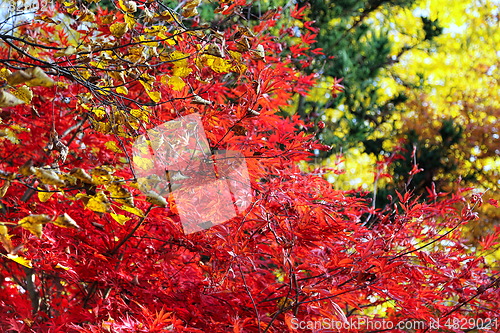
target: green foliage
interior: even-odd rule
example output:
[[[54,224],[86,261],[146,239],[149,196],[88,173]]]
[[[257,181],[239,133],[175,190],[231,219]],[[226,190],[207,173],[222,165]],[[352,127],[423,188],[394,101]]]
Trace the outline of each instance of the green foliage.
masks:
[[[333,152],[339,151],[340,147],[345,149],[356,146],[361,142],[371,145],[370,136],[374,131],[388,121],[399,105],[407,99],[402,92],[389,97],[380,87],[381,81],[390,74],[383,71],[399,60],[402,54],[412,47],[404,48],[399,55],[393,56],[394,50],[389,22],[390,12],[397,9],[412,9],[415,0],[399,1],[378,1],[311,1],[308,16],[315,19],[319,32],[317,46],[323,48],[325,55],[315,62],[314,70],[326,77],[342,77],[345,90],[337,99],[332,99],[321,105],[315,100],[308,100],[298,105],[297,112],[305,118],[326,116],[327,128],[322,134],[322,138],[325,143],[334,146]],[[338,108],[343,112],[342,116],[335,119],[330,118],[329,110]],[[338,130],[344,131],[346,135],[339,138]],[[383,24],[373,24],[383,16]],[[306,6],[306,1],[299,1],[299,6]]]

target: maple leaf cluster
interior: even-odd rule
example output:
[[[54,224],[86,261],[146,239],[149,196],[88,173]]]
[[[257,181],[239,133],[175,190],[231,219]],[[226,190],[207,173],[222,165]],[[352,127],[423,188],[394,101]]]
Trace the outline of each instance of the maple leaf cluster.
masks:
[[[15,32],[0,32],[1,86],[0,238],[2,245],[0,273],[0,328],[4,331],[31,332],[271,332],[298,331],[293,322],[329,320],[344,323],[350,318],[380,318],[393,322],[437,318],[493,320],[498,311],[499,283],[498,270],[462,243],[461,226],[476,217],[463,188],[452,194],[435,194],[430,201],[419,201],[406,191],[381,210],[374,209],[366,192],[337,190],[320,175],[327,171],[304,172],[297,163],[313,157],[315,150],[329,150],[306,131],[312,126],[296,116],[282,117],[280,110],[288,106],[295,94],[306,94],[314,85],[318,76],[302,72],[319,51],[313,48],[315,34],[306,33],[298,48],[281,41],[287,29],[274,29],[286,13],[282,8],[262,14],[258,25],[248,26],[242,13],[248,6],[244,0],[219,2],[213,23],[200,23],[198,13],[200,0],[185,1],[176,9],[159,2],[119,0],[113,12],[85,2],[64,2],[36,9],[35,21],[19,26]],[[138,173],[154,162],[133,154],[134,142],[162,124],[199,114],[210,150],[238,151],[245,158],[252,194],[246,210],[223,224],[186,235],[173,198],[157,178]],[[483,240],[483,251],[497,245],[499,230]],[[305,20],[302,11],[291,8],[291,17]],[[333,92],[343,89],[336,78]],[[310,22],[305,21],[304,28],[313,32]]]

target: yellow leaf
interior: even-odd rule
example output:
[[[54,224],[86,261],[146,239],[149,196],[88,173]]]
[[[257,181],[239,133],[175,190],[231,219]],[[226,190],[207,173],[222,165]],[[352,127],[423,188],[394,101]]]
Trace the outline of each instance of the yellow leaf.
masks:
[[[66,213],[65,213],[58,216],[55,221],[52,221],[53,224],[59,226],[59,227],[70,228],[78,229],[79,227],[75,221]]]
[[[144,30],[145,33],[150,35],[155,36],[161,31],[162,31],[163,26],[157,25],[158,26],[145,27]],[[1,77],[1,72],[0,75]]]
[[[201,0],[190,0],[192,1],[187,1],[183,8],[184,10],[189,9],[195,8],[201,4]]]
[[[238,62],[242,61],[241,60],[242,54],[240,52],[234,51],[229,50],[229,53],[234,60]]]
[[[140,35],[138,41],[142,43],[142,45],[147,46],[154,47],[158,46],[158,42],[154,41],[149,41],[151,40],[145,39],[147,38],[143,36],[145,35]]]
[[[23,86],[12,92],[14,95],[21,100],[25,102],[23,103],[30,104],[31,102],[33,97],[33,93],[27,86]]]
[[[68,47],[55,53],[54,56],[57,57],[70,56],[76,53],[77,52],[76,48],[72,46],[68,46]]]
[[[13,249],[13,247],[11,242],[10,237],[8,234],[8,230],[7,228],[4,224],[0,223],[0,240],[2,244],[6,251],[10,253]]]
[[[120,93],[126,95],[128,95],[128,89],[126,87],[122,86],[119,87],[117,87],[116,90],[119,94]]]
[[[182,90],[184,88],[185,84],[185,83],[180,77],[176,76],[172,76],[168,79],[168,83],[172,88],[173,90],[178,91]]]
[[[175,76],[181,77],[185,77],[189,75],[192,71],[192,69],[188,67],[184,66],[176,66],[178,65],[174,66],[172,70],[172,74]]]
[[[137,11],[137,6],[136,2],[127,0],[119,0],[119,7],[126,12],[131,13],[133,13]]]
[[[135,207],[131,207],[124,205],[120,207],[120,209],[124,210],[140,217],[142,217],[144,216],[143,212],[139,209]]]
[[[27,176],[33,175],[36,171],[36,170],[33,166],[33,162],[31,159],[27,161],[21,166],[20,166],[18,170],[22,175]]]
[[[6,257],[26,267],[31,268],[32,268],[32,266],[31,261],[17,255],[7,254],[7,256]]]
[[[41,182],[50,185],[61,186],[65,186],[65,184],[63,180],[59,178],[59,176],[52,170],[51,170],[36,168],[35,170],[35,174],[39,179]]]
[[[114,152],[118,153],[122,153],[123,152],[117,145],[115,141],[107,141],[105,144],[107,148]]]
[[[6,180],[0,189],[0,198],[4,197],[11,183],[11,181],[7,180]]]
[[[111,15],[106,15],[101,18],[101,19],[102,24],[106,24],[104,25],[110,24],[114,22],[115,18],[114,14],[109,14]]]
[[[6,78],[7,82],[12,86],[19,85],[17,84],[25,83],[29,86],[40,86],[51,87],[55,85],[55,81],[48,76],[40,67],[31,67],[25,70],[20,70],[13,73]]]
[[[218,73],[226,73],[231,70],[231,66],[230,62],[224,59],[220,58],[210,55],[205,55],[204,58],[204,63],[214,71]]]
[[[63,2],[63,3],[67,10],[69,14],[72,14],[78,10],[78,6],[77,8],[76,4],[69,2]]]
[[[153,169],[154,165],[153,161],[150,160],[150,159],[139,157],[141,156],[134,156],[133,159],[134,164],[141,169],[147,171]]]
[[[1,68],[3,69],[0,69],[0,79],[4,79],[12,74],[12,73],[9,69],[5,68]]]
[[[146,90],[152,90],[152,86],[156,78],[146,73],[145,73],[140,76],[139,82],[143,85]]]
[[[147,112],[145,112],[140,109],[132,109],[130,112],[132,116],[136,117],[136,118],[148,123],[149,121],[149,113]]]
[[[187,18],[190,17],[195,16],[199,14],[197,8],[190,8],[192,9],[187,9],[183,11],[182,15]]]
[[[89,184],[93,184],[92,177],[84,170],[80,168],[73,168],[70,172],[70,176],[74,177],[80,180],[85,183]]]
[[[153,204],[164,208],[165,207],[169,204],[168,203],[165,198],[164,198],[155,192],[154,191],[150,191],[146,193],[146,201]]]
[[[108,191],[110,192],[112,199],[113,199],[117,202],[121,203],[128,206],[134,207],[134,204],[132,195],[129,190],[125,188],[118,184],[113,184],[108,187]]]
[[[89,200],[86,206],[89,209],[96,212],[104,213],[108,212],[110,205],[109,201],[104,193],[100,192],[95,196],[92,196]]]
[[[170,54],[170,58],[173,63],[177,66],[187,66],[188,62],[187,58],[188,59],[190,55],[189,53],[185,53],[177,51],[175,51]]]
[[[162,33],[161,33],[157,36],[162,40],[164,40],[167,44],[172,46],[175,45],[176,45],[176,41],[172,37],[168,37]]]
[[[111,213],[112,218],[116,220],[119,224],[124,225],[130,218],[123,215],[117,214],[115,214]]]
[[[168,80],[170,77],[169,75],[165,75],[161,77],[161,83],[165,86],[169,85],[168,84]]]
[[[152,91],[146,90],[147,93],[151,99],[152,100],[156,103],[158,103],[161,99],[161,92],[156,91]]]
[[[130,29],[133,29],[136,23],[136,22],[133,15],[131,14],[126,14],[124,17],[125,21],[128,25],[129,30]]]
[[[78,179],[77,178],[67,174],[61,174],[61,179],[62,179],[69,185],[76,186],[77,184]]]
[[[58,263],[59,264],[56,264],[55,268],[58,269],[56,268],[62,269],[67,271],[71,268],[61,265]]]
[[[53,192],[38,192],[38,195],[40,202],[45,202],[49,200],[52,196],[55,193]]]
[[[0,90],[0,108],[5,107],[11,107],[25,103],[23,101],[19,99],[14,95],[6,91],[2,90]]]
[[[39,238],[42,236],[43,232],[43,224],[50,222],[50,218],[46,215],[45,214],[41,214],[39,215],[30,215],[20,220],[18,223],[21,227],[29,231],[35,235]]]
[[[127,24],[128,23],[122,23],[118,22],[113,24],[110,26],[110,31],[113,36],[117,38],[121,38],[127,32],[129,28]]]

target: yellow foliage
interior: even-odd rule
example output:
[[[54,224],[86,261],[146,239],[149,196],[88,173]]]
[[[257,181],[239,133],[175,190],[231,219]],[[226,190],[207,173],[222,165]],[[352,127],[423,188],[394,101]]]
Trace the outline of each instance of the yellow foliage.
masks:
[[[130,112],[132,116],[144,122],[149,123],[149,112],[141,110],[142,109],[132,109]]]
[[[123,215],[119,214],[110,213],[110,214],[114,220],[116,220],[119,224],[124,225],[130,218]]]
[[[47,223],[51,220],[47,215],[43,214],[38,214],[40,215],[30,215],[20,220],[18,223],[21,227],[29,231],[35,235],[39,238],[42,236],[43,232],[43,225]]]
[[[135,207],[131,207],[124,205],[120,207],[120,209],[124,210],[140,217],[142,217],[144,216],[143,212],[139,209]]]
[[[16,262],[26,267],[31,268],[33,267],[31,261],[25,258],[18,255],[7,254],[6,256],[7,258]]]
[[[120,86],[116,88],[116,92],[126,95],[128,95],[128,90],[127,88],[123,86]]]
[[[11,107],[22,104],[25,102],[14,95],[4,90],[0,90],[0,108],[7,107]]]
[[[71,228],[78,229],[79,227],[77,223],[66,213],[60,215],[53,221],[51,222],[55,225],[60,226],[58,227]]]
[[[35,174],[39,179],[42,183],[50,185],[61,186],[65,186],[65,182],[52,170],[46,169],[36,168],[35,170]]]
[[[116,22],[110,26],[110,31],[113,36],[117,38],[121,38],[124,34],[128,32],[129,27],[128,27],[127,23]]]
[[[96,212],[104,213],[108,212],[110,207],[110,203],[106,195],[101,191],[96,196],[92,196],[89,200],[86,206],[87,208]]]
[[[24,103],[29,104],[31,103],[33,97],[33,93],[27,86],[23,86],[14,91],[13,89],[12,93],[18,98],[24,102]]]
[[[55,193],[53,192],[38,192],[38,195],[40,202],[45,202],[49,200],[52,196]]]
[[[185,83],[180,77],[176,76],[171,76],[168,80],[168,85],[170,85],[171,86],[173,90],[178,91],[182,90],[184,88],[185,84]]]
[[[145,171],[147,171],[153,169],[154,165],[154,163],[150,160],[152,159],[144,158],[143,158],[139,156],[134,156],[133,159],[134,164],[139,168]]]
[[[161,92],[157,91],[153,91],[147,90],[146,91],[148,95],[151,99],[152,100],[156,103],[158,103],[161,99]]]

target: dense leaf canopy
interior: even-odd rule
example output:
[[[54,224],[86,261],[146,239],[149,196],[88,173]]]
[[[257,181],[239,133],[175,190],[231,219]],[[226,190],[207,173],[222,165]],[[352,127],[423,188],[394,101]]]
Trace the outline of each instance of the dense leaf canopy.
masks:
[[[424,332],[437,319],[445,332],[478,328],[491,333],[497,329],[500,276],[497,268],[483,257],[499,243],[500,227],[482,239],[479,250],[471,252],[462,235],[462,227],[478,217],[474,210],[483,199],[458,183],[451,194],[431,188],[426,198],[413,195],[409,187],[389,198],[384,209],[376,209],[371,192],[335,189],[325,178],[326,173],[341,174],[340,168],[315,168],[311,173],[300,166],[319,152],[332,150],[315,135],[326,127],[301,115],[284,116],[297,96],[307,96],[322,79],[315,69],[317,58],[326,51],[313,46],[319,29],[306,17],[306,7],[289,4],[261,12],[244,0],[228,1],[202,6],[199,0],[171,3],[122,0],[106,4],[64,1],[29,8],[14,6],[0,28],[0,108],[0,176],[2,183],[0,194],[0,330],[8,332],[255,332],[313,331],[307,322],[345,325],[362,319],[390,323],[398,333],[406,330],[395,325],[422,322]],[[233,205],[246,209],[223,223],[190,233],[182,219],[182,206],[197,210],[197,204],[207,197],[213,218],[220,218],[221,189],[216,187],[206,195],[210,185],[202,178],[191,197],[181,202],[175,198],[192,179],[177,169],[163,168],[163,175],[143,173],[158,166],[157,160],[178,161],[183,154],[200,151],[215,158],[197,167],[214,166],[218,178],[225,179],[218,151],[233,151],[243,156],[249,179],[251,201],[242,204],[243,195],[232,192]],[[183,151],[171,146],[153,159],[143,157],[169,140],[166,136],[148,136],[162,126],[178,130],[184,119],[200,119],[189,123]],[[394,145],[392,155],[379,161],[379,170],[385,169],[404,154],[403,145]],[[410,167],[408,183],[422,172],[413,153],[407,162]],[[206,147],[190,138],[197,132],[206,137]],[[331,88],[333,94],[343,91],[338,77]],[[367,332],[373,329],[360,325],[349,331]],[[199,18],[198,9],[207,15],[208,21]],[[285,23],[302,22],[296,29]]]

